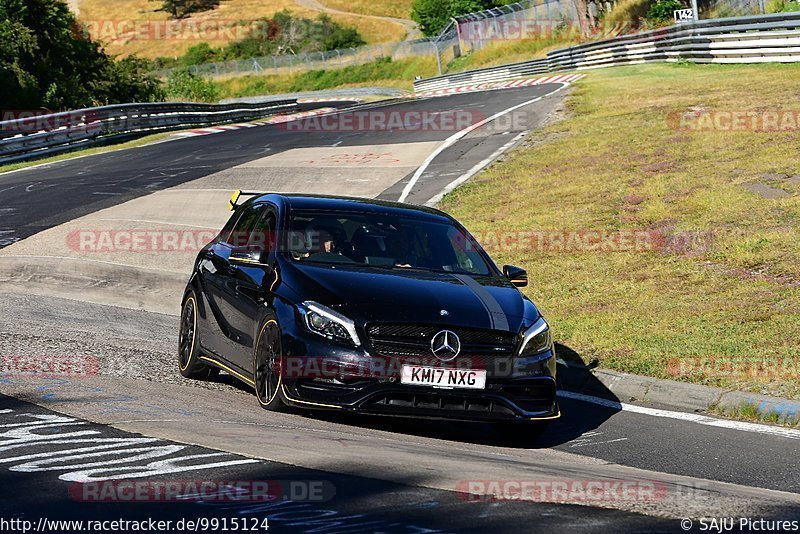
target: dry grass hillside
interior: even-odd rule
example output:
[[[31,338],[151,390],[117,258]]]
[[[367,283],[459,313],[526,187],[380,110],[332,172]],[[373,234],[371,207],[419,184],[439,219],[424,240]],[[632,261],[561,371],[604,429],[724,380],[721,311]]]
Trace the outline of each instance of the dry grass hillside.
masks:
[[[134,54],[149,58],[179,56],[194,44],[205,41],[215,47],[237,40],[237,31],[230,29],[239,21],[248,21],[270,16],[285,9],[297,16],[316,18],[322,11],[304,6],[294,0],[221,0],[220,5],[213,10],[195,14],[177,23],[167,25],[169,18],[166,12],[158,11],[161,2],[151,0],[73,0],[70,4],[73,9],[77,9],[81,21],[87,25],[92,36],[102,41],[109,53],[122,56]],[[330,13],[331,18],[344,25],[356,27],[368,43],[403,41],[407,30],[400,24],[362,15],[408,16],[402,5],[411,5],[406,2],[397,3],[390,0],[372,0],[348,4],[335,0],[326,6],[336,9],[351,11],[353,15]],[[208,30],[200,31],[204,24]],[[140,31],[133,30],[138,26]]]

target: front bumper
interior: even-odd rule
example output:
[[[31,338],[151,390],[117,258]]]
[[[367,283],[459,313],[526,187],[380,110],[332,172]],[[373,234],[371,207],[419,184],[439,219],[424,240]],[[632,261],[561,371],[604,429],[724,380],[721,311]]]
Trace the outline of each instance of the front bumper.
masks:
[[[366,347],[348,348],[332,344],[317,336],[300,330],[290,334],[284,331],[284,361],[281,366],[283,395],[288,404],[303,408],[341,410],[369,414],[474,421],[524,421],[553,419],[560,416],[556,395],[556,357],[554,350],[529,358],[501,358],[460,356],[455,361],[444,363],[431,357],[429,361],[408,361],[395,357],[373,356]],[[487,370],[486,390],[449,389],[400,384],[400,371],[403,364],[427,365],[431,363],[446,368]]]
[[[344,410],[368,414],[433,418],[472,421],[522,421],[551,419],[559,417],[560,413],[556,398],[556,384],[553,378],[538,378],[527,380],[520,380],[504,384],[487,384],[487,389],[479,392],[464,390],[442,389],[377,381],[373,379],[345,386],[313,380],[296,380],[292,383],[284,381],[284,393],[288,403],[300,407],[312,407]]]

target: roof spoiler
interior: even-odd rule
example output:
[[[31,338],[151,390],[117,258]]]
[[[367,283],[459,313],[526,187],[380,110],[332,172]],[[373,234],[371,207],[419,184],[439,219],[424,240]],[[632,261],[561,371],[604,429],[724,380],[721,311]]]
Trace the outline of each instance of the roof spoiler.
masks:
[[[229,210],[233,211],[241,205],[238,202],[241,196],[257,196],[262,195],[267,193],[259,192],[250,192],[239,190],[234,192],[229,201]]]

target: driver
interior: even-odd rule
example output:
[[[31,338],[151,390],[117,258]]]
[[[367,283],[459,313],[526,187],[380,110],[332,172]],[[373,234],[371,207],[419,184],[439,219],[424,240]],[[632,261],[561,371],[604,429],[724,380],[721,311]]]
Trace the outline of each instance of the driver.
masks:
[[[319,228],[317,231],[309,232],[307,238],[309,254],[322,253],[341,253],[339,247],[336,242],[333,234],[330,230],[323,228]]]

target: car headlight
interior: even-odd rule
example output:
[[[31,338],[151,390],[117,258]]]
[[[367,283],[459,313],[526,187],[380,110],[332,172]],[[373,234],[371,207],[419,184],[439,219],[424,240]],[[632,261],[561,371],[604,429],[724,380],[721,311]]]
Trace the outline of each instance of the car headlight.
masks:
[[[325,306],[312,301],[306,301],[299,307],[305,325],[308,330],[329,339],[351,344],[357,347],[360,346],[360,341],[355,328],[355,324],[352,320]]]
[[[523,340],[519,356],[532,356],[549,350],[552,346],[552,339],[549,326],[542,316],[537,321],[523,332]]]

